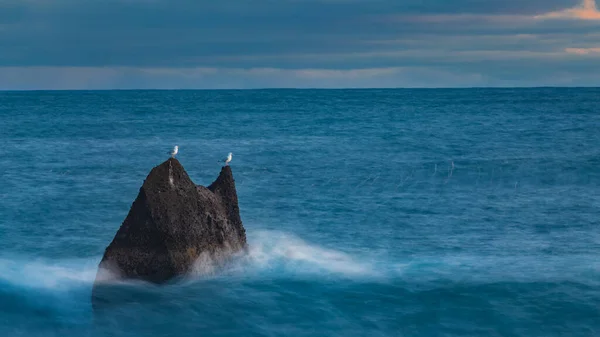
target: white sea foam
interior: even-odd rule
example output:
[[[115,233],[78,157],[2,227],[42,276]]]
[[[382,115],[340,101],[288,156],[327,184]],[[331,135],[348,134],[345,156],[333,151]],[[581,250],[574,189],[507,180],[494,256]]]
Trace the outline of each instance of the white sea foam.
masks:
[[[401,280],[405,282],[418,284],[449,280],[482,283],[504,281],[551,281],[577,278],[581,282],[595,282],[600,272],[600,265],[591,255],[572,255],[551,257],[537,256],[487,256],[459,254],[440,257],[413,256],[402,259],[387,255],[359,254],[350,254],[334,247],[326,247],[308,242],[290,233],[271,231],[255,231],[248,236],[249,250],[245,253],[239,253],[223,270],[209,257],[202,255],[196,263],[195,270],[191,278],[196,282],[208,277],[279,278],[348,278],[360,281],[378,281]],[[90,287],[95,280],[100,257],[81,259],[65,259],[61,260],[41,259],[32,260],[22,256],[0,256],[0,284],[23,288],[44,289],[61,292],[75,288]]]
[[[280,272],[295,275],[304,275],[324,273],[328,274],[352,277],[363,276],[374,276],[379,274],[371,263],[354,257],[339,250],[323,247],[309,243],[291,234],[271,231],[254,232],[248,239],[249,252],[236,260],[231,270],[241,271],[247,273]]]
[[[14,257],[8,258],[4,257],[0,259],[0,282],[4,282],[15,285],[31,288],[45,288],[58,290],[70,288],[77,285],[88,285],[92,283],[96,275],[96,271],[98,260],[94,259],[51,260],[40,259],[32,260],[21,257]]]
[[[379,275],[372,264],[367,261],[358,259],[341,251],[309,243],[291,234],[269,231],[260,231],[249,236],[249,249],[247,253],[238,254],[224,270],[218,267],[214,260],[202,254],[195,264],[194,280],[209,276],[220,276],[226,277],[233,274],[251,276],[282,274],[292,277],[307,275],[328,274],[349,277],[372,276]],[[88,287],[92,285],[96,277],[98,265],[100,257],[84,259],[37,259],[33,260],[22,256],[2,256],[0,260],[0,282],[20,287],[58,291],[71,289],[75,287]]]

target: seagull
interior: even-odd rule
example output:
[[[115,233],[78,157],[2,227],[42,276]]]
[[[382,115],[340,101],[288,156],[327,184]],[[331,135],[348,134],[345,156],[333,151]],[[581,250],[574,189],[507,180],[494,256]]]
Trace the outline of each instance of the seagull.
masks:
[[[232,159],[232,153],[230,152],[227,157],[224,161],[225,161],[225,166],[228,166],[229,162],[230,163]]]
[[[178,152],[178,146],[176,145],[170,153],[170,154],[173,159]]]

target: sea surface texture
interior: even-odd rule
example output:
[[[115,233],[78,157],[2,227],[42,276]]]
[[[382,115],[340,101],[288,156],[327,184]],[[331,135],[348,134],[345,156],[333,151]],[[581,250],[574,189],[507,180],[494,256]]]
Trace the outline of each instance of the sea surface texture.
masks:
[[[172,91],[0,92],[0,336],[80,337],[89,336],[600,336],[600,89],[545,89]],[[196,183],[208,185],[219,175],[220,160],[233,151],[232,169],[236,180],[242,218],[248,235],[249,251],[219,271],[207,261],[199,261],[193,274],[163,287],[134,282],[113,286],[126,302],[96,315],[91,306],[91,289],[102,254],[120,226],[150,169],[167,159],[173,145],[180,145],[178,158]]]

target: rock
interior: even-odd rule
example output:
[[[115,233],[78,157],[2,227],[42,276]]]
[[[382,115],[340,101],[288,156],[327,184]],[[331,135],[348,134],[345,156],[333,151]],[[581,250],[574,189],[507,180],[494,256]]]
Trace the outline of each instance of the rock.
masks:
[[[208,188],[194,184],[178,160],[171,158],[151,170],[129,212],[114,238],[106,250],[100,263],[94,287],[108,279],[136,279],[161,284],[190,271],[200,256],[216,259],[226,258],[246,247],[246,234],[240,217],[236,190],[231,167],[227,166],[223,167],[218,178]]]

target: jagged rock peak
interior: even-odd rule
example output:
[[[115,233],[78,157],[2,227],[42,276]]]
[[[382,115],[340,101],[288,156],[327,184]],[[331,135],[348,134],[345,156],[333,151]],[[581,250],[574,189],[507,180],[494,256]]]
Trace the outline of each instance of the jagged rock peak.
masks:
[[[208,188],[195,185],[181,164],[177,159],[171,158],[153,168],[145,180],[127,216],[112,241],[106,249],[99,267],[96,283],[108,278],[129,278],[161,283],[188,272],[200,255],[223,257],[244,249],[246,245],[246,235],[240,216],[236,189],[231,167],[227,166],[223,167],[217,179]]]

